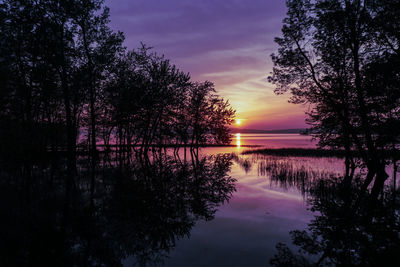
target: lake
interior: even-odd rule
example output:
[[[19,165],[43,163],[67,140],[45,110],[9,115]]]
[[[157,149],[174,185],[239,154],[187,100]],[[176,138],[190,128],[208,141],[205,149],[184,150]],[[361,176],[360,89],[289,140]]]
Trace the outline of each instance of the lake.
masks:
[[[276,252],[275,246],[278,242],[291,243],[289,231],[297,229],[304,229],[313,217],[313,213],[308,210],[303,190],[297,185],[280,183],[271,179],[271,172],[266,171],[268,164],[280,163],[282,166],[319,174],[334,173],[339,175],[344,171],[343,160],[335,158],[289,157],[281,157],[257,155],[239,155],[242,151],[255,148],[246,146],[256,146],[271,148],[315,148],[315,142],[308,136],[293,134],[234,134],[233,144],[237,147],[207,148],[201,149],[201,154],[208,155],[223,153],[236,153],[229,175],[236,179],[236,190],[228,202],[218,207],[214,219],[207,221],[201,220],[197,222],[191,231],[189,237],[181,239],[176,243],[176,247],[170,250],[169,257],[162,265],[169,266],[269,266],[269,260]]]
[[[249,145],[258,145],[263,147],[274,148],[315,148],[316,144],[316,140],[311,140],[311,136],[296,134],[251,134],[247,133],[245,134],[237,133],[233,134],[233,138],[232,143],[238,147]]]
[[[147,153],[138,153],[125,149],[100,153],[94,163],[86,154],[78,154],[74,163],[60,154],[48,158],[44,155],[22,160],[3,158],[0,167],[0,211],[5,215],[0,222],[0,253],[1,265],[8,266],[234,266],[269,266],[271,260],[279,266],[294,266],[304,266],[308,260],[316,262],[327,251],[336,251],[324,262],[328,264],[339,258],[361,265],[366,254],[369,262],[384,262],[385,257],[379,258],[373,255],[385,244],[391,245],[389,252],[398,251],[398,230],[400,226],[395,207],[396,193],[388,188],[379,203],[363,200],[366,196],[360,185],[364,174],[359,169],[350,184],[343,180],[344,166],[343,159],[332,157],[317,157],[277,156],[254,153],[242,155],[242,151],[263,148],[314,148],[316,143],[307,136],[288,134],[242,134],[233,139],[233,146],[202,148],[198,151],[187,149],[174,150],[152,149]],[[294,254],[298,249],[302,244],[312,255]],[[371,220],[371,208],[378,210]]]

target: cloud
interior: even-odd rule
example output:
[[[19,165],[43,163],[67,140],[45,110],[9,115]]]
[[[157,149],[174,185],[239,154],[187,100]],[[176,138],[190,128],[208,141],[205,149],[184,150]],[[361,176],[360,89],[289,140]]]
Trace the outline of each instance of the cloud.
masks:
[[[266,119],[277,124],[276,120],[267,115],[279,116],[281,121],[299,120],[299,116],[304,118],[303,111],[299,108],[287,103],[287,96],[276,96],[273,92],[273,86],[264,81],[272,69],[272,63],[269,56],[278,48],[273,41],[274,37],[279,35],[286,9],[284,1],[280,0],[177,0],[162,1],[158,0],[120,0],[116,1],[106,0],[106,4],[111,8],[111,24],[114,29],[123,31],[126,36],[126,44],[130,49],[137,48],[141,41],[153,47],[155,51],[168,57],[184,72],[190,72],[193,79],[198,81],[209,80],[214,82],[217,90],[223,97],[228,99],[241,116],[254,116],[253,120],[263,127],[261,121]]]
[[[166,1],[152,0],[125,0],[113,1],[109,0],[105,3],[111,7],[111,23],[114,28],[125,32],[128,46],[136,47],[141,40],[155,47],[158,51],[174,58],[186,58],[190,56],[196,56],[213,51],[243,48],[267,42],[271,34],[278,34],[282,17],[284,13],[284,3],[280,0],[271,1],[259,0],[244,0],[240,1],[230,0],[204,0],[200,1],[188,0],[170,0]]]

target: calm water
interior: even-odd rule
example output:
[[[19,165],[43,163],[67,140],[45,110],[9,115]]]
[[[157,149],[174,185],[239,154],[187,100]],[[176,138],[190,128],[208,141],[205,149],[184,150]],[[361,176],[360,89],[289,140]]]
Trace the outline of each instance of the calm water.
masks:
[[[237,147],[221,148],[203,148],[200,154],[237,153],[229,174],[236,179],[236,189],[229,202],[219,207],[213,220],[207,221],[201,220],[197,222],[191,231],[189,237],[179,240],[169,254],[169,258],[161,265],[170,266],[269,266],[269,260],[276,252],[275,246],[279,242],[290,244],[289,231],[306,227],[313,215],[307,208],[303,188],[294,182],[283,183],[272,178],[273,170],[288,169],[302,170],[311,174],[310,180],[318,176],[332,174],[340,174],[343,170],[343,161],[339,159],[326,158],[286,157],[251,155],[239,155],[242,151],[255,148],[244,147],[244,145],[257,145],[270,148],[285,148],[289,147],[304,148],[315,147],[315,142],[311,141],[310,137],[294,134],[236,134],[233,143]]]
[[[297,134],[244,134],[238,133],[233,135],[233,140],[232,144],[236,145],[238,147],[245,145],[259,145],[264,147],[273,148],[311,148],[315,147],[316,143],[315,141],[311,140],[310,136],[301,135]]]
[[[382,247],[389,247],[388,252],[396,256],[400,248],[400,220],[397,215],[396,194],[384,194],[381,203],[361,201],[365,194],[360,185],[363,173],[359,172],[350,184],[343,182],[344,162],[339,158],[287,157],[253,154],[242,155],[241,151],[257,148],[245,145],[257,145],[270,148],[299,147],[309,148],[316,145],[306,135],[241,135],[232,141],[236,146],[205,148],[197,152],[192,150],[166,151],[153,149],[147,153],[135,153],[124,150],[100,154],[95,163],[86,155],[78,155],[76,162],[61,157],[17,160],[4,158],[0,165],[0,212],[5,215],[0,222],[0,266],[142,266],[268,266],[271,258],[283,262],[280,266],[289,266],[285,260],[295,259],[283,245],[276,249],[277,243],[284,243],[296,252],[298,248],[291,243],[291,238],[296,237],[304,244],[319,244],[315,253],[315,246],[306,246],[312,255],[323,255],[323,251],[334,250],[339,253],[326,260],[327,264],[339,258],[363,266],[364,257],[374,266],[385,266],[386,254],[378,254]],[[304,232],[289,232],[308,228],[319,237],[310,237]],[[304,261],[317,260],[309,254],[303,257]],[[371,220],[371,210],[376,210],[375,220]],[[311,207],[318,212],[310,212]]]
[[[233,134],[232,143],[230,143],[236,147],[234,148],[231,147],[227,148],[222,147],[214,148],[209,148],[203,149],[202,153],[208,154],[227,153],[240,153],[246,150],[258,149],[263,148],[271,148],[275,149],[280,148],[316,148],[316,141],[312,140],[310,136],[301,135],[297,134],[245,134],[237,133]]]

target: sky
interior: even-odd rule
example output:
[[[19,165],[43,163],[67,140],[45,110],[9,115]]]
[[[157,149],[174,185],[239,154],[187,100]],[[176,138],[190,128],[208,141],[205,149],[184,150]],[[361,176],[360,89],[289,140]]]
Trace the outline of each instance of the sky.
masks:
[[[229,101],[236,111],[236,118],[241,119],[242,123],[240,127],[251,129],[274,129],[305,128],[305,107],[288,103],[289,95],[274,95],[274,85],[267,82],[267,78],[272,70],[273,65],[270,56],[278,47],[273,41],[275,37],[280,36],[280,31],[286,11],[285,0],[106,0],[106,4],[110,9],[111,27],[115,30],[119,30],[125,33],[125,45],[130,49],[138,48],[141,42],[153,47],[154,51],[167,57],[182,71],[190,73],[192,80],[201,82],[206,80],[214,82],[218,94]]]

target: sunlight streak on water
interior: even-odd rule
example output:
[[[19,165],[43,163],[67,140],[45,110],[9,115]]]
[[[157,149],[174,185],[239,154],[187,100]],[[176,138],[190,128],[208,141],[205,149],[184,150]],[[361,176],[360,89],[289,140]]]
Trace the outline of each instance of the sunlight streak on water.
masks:
[[[241,144],[241,135],[242,134],[238,133],[236,135],[236,144],[237,148],[240,148]]]
[[[247,133],[235,133],[232,140],[232,145],[243,148],[243,146],[254,145],[271,148],[316,148],[316,141],[312,140],[311,136],[296,134],[281,134]]]

